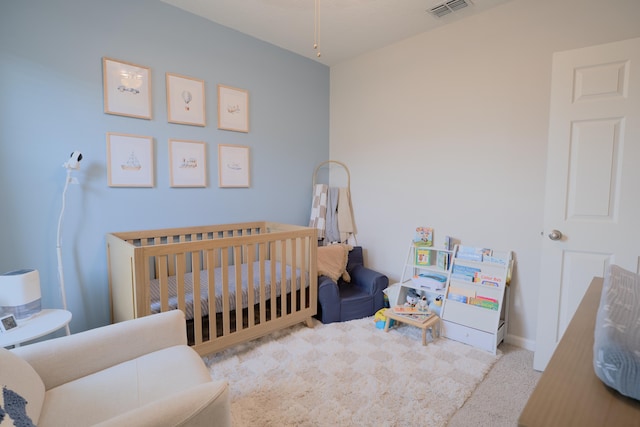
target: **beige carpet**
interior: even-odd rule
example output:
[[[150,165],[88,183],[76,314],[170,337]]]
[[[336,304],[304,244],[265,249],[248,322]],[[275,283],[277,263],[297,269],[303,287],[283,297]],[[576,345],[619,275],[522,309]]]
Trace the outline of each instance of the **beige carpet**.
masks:
[[[533,352],[510,344],[503,343],[499,346],[502,351],[502,356],[489,372],[460,410],[458,410],[449,422],[448,427],[512,427],[518,425],[518,419],[542,373],[533,370]]]
[[[298,325],[205,358],[214,379],[227,379],[230,383],[232,420],[235,427],[256,426],[445,426],[454,413],[460,408],[499,357],[478,349],[444,338],[438,338],[426,346],[421,346],[421,330],[404,324],[387,333],[375,327],[371,317],[347,322],[324,325],[316,321],[314,328]]]

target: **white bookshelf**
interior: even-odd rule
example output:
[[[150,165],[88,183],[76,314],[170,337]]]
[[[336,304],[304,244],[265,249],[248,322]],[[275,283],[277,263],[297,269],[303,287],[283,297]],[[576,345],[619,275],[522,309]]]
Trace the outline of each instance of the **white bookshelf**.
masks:
[[[427,295],[430,301],[438,295],[444,295],[451,270],[451,261],[454,251],[443,247],[417,245],[412,241],[409,246],[400,282],[390,285],[394,290],[395,299],[390,296],[390,306],[405,304],[407,293],[409,289],[415,289],[419,295]],[[433,281],[429,280],[431,276],[435,276],[444,278],[440,287]],[[419,254],[428,254],[428,258],[419,258]],[[446,258],[448,260],[444,266],[440,261]],[[427,283],[423,284],[419,283],[420,280]]]
[[[464,259],[465,253],[471,253],[471,249],[481,249],[464,247],[456,245],[452,254],[451,265],[441,316],[442,320],[442,335],[448,338],[463,342],[476,347],[482,348],[495,354],[498,344],[504,340],[508,323],[508,289],[513,261],[511,252],[491,251],[491,255],[486,254],[477,259]]]

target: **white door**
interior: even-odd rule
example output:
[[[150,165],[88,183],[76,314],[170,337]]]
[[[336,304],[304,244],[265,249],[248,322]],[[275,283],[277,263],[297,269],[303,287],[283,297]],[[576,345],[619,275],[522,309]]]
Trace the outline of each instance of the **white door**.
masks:
[[[544,370],[593,277],[603,275],[607,265],[613,263],[632,271],[638,271],[640,255],[640,38],[558,53],[553,58],[544,224],[541,262],[536,350],[534,356],[534,370]]]

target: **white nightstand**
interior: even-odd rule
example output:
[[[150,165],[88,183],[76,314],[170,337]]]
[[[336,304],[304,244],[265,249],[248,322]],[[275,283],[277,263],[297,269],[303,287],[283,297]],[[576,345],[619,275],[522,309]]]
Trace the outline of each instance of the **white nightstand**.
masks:
[[[0,347],[16,346],[17,348],[22,343],[36,339],[56,331],[64,327],[70,322],[72,315],[70,311],[59,309],[44,309],[28,319],[18,321],[18,327],[6,332],[0,334]]]

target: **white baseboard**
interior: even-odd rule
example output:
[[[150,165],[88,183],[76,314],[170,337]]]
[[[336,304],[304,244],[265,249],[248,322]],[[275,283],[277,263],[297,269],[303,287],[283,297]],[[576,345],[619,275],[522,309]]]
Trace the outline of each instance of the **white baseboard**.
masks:
[[[505,338],[505,343],[513,345],[531,351],[535,351],[535,341],[523,338],[518,336],[507,334]]]

